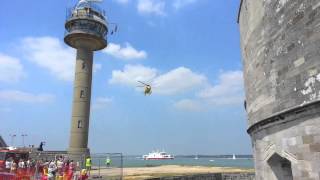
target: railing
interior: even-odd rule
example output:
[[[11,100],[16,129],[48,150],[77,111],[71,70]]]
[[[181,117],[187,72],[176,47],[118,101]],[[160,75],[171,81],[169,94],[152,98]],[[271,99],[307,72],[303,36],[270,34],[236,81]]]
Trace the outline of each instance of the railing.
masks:
[[[93,19],[97,21],[99,21],[104,24],[107,24],[105,17],[100,14],[96,13],[92,11],[88,11],[90,12],[83,10],[74,10],[74,11],[67,13],[67,15],[66,20],[68,21],[73,19],[84,18]]]
[[[71,8],[67,8],[66,11],[66,18],[67,20],[74,17],[83,17],[83,16],[93,18],[94,16],[95,15],[102,19],[102,20],[106,20],[106,14],[104,10],[103,10],[99,7],[92,3],[89,4],[85,6],[80,7],[76,6]],[[77,16],[77,14],[81,15],[81,16]],[[80,12],[82,13],[77,13]]]
[[[90,34],[103,38],[105,41],[107,38],[107,32],[103,33],[101,33],[98,31],[93,29],[82,27],[83,28],[78,28],[70,29],[65,31],[65,36],[70,35],[68,34],[79,33],[86,33]]]
[[[117,180],[122,179],[123,175],[123,158],[122,154],[118,153],[107,153],[105,154],[95,154],[91,156],[92,158],[93,171],[92,176],[94,178],[99,178],[111,180]],[[110,160],[108,164],[107,159],[109,159]]]
[[[107,23],[103,16],[94,11],[90,9],[71,9],[67,10],[67,15],[66,30],[65,35],[71,34],[74,33],[87,33],[91,34],[107,39],[107,35],[108,31],[107,27]]]

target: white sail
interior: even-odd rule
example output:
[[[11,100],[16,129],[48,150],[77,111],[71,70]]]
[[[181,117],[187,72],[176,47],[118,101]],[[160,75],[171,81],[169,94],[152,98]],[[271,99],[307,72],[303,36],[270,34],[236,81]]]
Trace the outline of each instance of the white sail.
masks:
[[[232,159],[235,160],[236,158],[235,154],[234,153]]]
[[[198,159],[198,155],[196,155],[194,159],[197,160]]]

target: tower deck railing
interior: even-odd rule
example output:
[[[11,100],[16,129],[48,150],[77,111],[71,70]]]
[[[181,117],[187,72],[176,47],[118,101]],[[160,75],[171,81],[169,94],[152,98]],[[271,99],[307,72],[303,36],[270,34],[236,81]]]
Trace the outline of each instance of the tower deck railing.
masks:
[[[91,23],[85,24],[79,23],[75,21],[74,21],[75,25],[68,27],[66,27],[65,35],[67,35],[71,33],[87,33],[101,37],[106,40],[108,31],[106,31],[107,29],[107,22],[104,15],[104,11],[98,9],[97,7],[93,8],[92,7],[88,8],[88,7],[83,8],[73,7],[75,8],[71,8],[67,9],[66,22],[70,22],[74,20],[79,20],[79,19],[84,20],[89,20],[87,21]],[[106,27],[104,28],[99,27],[92,23],[97,23],[101,24]]]
[[[83,5],[75,5],[74,7],[68,8],[67,7],[66,14],[66,19],[71,19],[75,11],[76,12],[83,10],[91,10],[86,12],[89,12],[85,15],[90,17],[95,14],[101,16],[99,17],[105,20],[106,14],[104,10],[103,10],[98,6],[93,3],[86,3]]]
[[[102,38],[106,40],[107,38],[107,32],[104,32],[104,31],[100,29],[100,30],[94,27],[89,27],[81,26],[77,26],[79,27],[74,27],[70,28],[67,30],[65,30],[65,36],[69,35],[67,34],[81,33],[85,33],[90,34],[101,37]]]

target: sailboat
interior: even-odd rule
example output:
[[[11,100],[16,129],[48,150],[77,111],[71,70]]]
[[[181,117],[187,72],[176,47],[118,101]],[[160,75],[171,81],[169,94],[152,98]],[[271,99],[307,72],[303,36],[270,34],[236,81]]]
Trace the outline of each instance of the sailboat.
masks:
[[[198,160],[199,159],[197,154],[194,158],[196,160]]]
[[[236,157],[234,153],[232,159],[235,160],[236,160]]]

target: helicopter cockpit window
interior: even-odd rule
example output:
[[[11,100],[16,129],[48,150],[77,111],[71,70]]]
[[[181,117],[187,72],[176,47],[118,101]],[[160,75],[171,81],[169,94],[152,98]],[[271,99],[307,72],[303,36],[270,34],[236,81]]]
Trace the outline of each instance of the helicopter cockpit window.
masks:
[[[77,4],[76,9],[81,9],[90,8],[90,6],[89,2],[85,1],[81,1]]]

